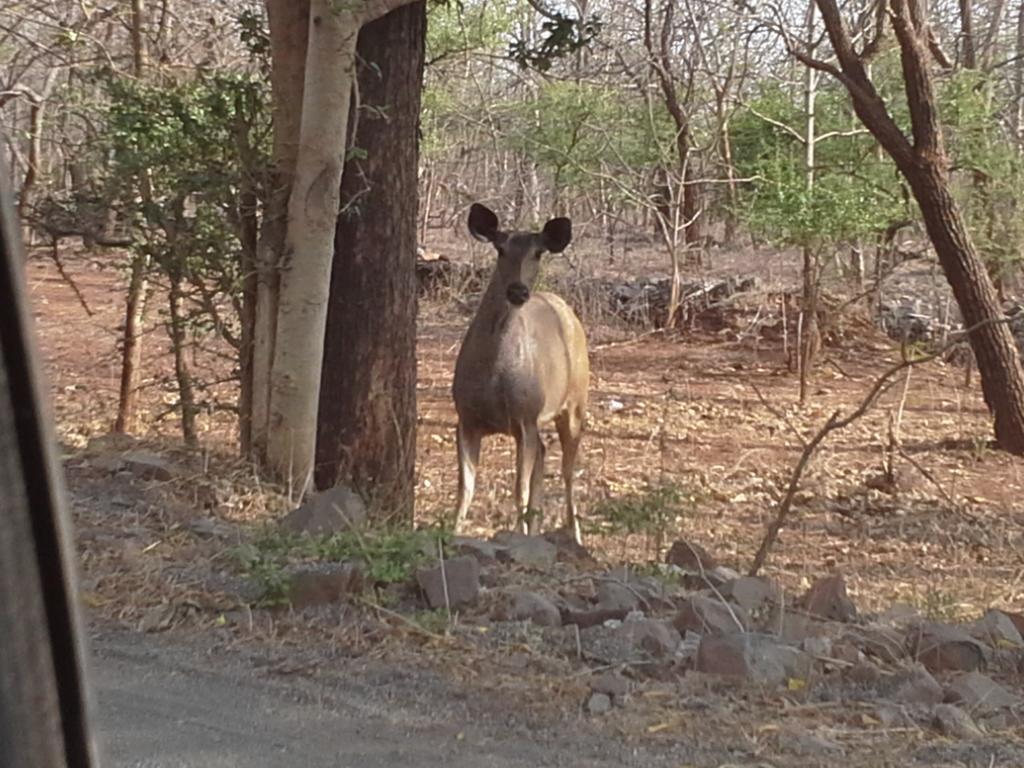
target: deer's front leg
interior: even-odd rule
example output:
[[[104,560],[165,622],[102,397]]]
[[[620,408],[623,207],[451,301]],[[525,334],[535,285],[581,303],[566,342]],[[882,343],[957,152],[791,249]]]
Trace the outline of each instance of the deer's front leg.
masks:
[[[478,431],[468,429],[460,419],[457,429],[457,446],[459,475],[458,496],[455,524],[456,533],[463,524],[474,495],[476,472],[482,436]]]
[[[539,462],[542,468],[544,450],[536,424],[526,424],[521,427],[516,436],[517,448],[517,461],[515,490],[517,517],[523,533],[534,534],[538,526],[531,508],[533,488],[535,484],[534,472]]]

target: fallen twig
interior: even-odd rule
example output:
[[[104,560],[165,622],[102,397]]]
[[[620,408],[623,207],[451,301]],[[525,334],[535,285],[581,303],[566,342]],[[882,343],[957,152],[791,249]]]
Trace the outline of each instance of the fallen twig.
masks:
[[[891,379],[903,370],[938,359],[951,348],[968,340],[971,334],[981,327],[1011,322],[1013,318],[993,318],[981,322],[964,331],[932,353],[913,358],[908,356],[908,348],[905,344],[901,349],[902,360],[888,369],[877,379],[856,409],[844,418],[838,410],[834,411],[810,441],[805,444],[798,461],[791,475],[787,490],[777,509],[775,517],[769,525],[748,572],[750,576],[756,576],[762,567],[781,530],[787,521],[792,509],[792,505],[802,477],[815,451],[828,435],[846,427],[863,416],[894,383]]]

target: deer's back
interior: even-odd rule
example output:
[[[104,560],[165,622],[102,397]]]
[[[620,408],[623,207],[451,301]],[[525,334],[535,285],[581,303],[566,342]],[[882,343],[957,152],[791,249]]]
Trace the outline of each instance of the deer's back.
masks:
[[[571,405],[585,406],[589,374],[585,335],[578,317],[562,299],[554,294],[537,291],[518,311],[510,311],[493,329],[474,323],[468,332],[456,364],[453,393],[460,419],[468,425],[486,432],[512,433],[515,423],[550,419]]]

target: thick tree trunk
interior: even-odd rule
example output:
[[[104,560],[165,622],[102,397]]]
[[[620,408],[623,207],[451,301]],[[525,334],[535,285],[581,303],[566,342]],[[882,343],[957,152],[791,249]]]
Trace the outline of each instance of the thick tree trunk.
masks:
[[[995,436],[1000,446],[1013,453],[1024,454],[1024,377],[1017,348],[1010,330],[1003,324],[991,324],[993,320],[1003,316],[994,288],[982,261],[976,252],[950,188],[948,176],[941,169],[926,161],[907,176],[908,180],[921,209],[926,228],[968,328],[987,323],[973,332],[970,339],[979,369],[984,397],[995,418]]]
[[[372,511],[382,517],[412,522],[416,420],[416,363],[415,344],[417,295],[415,274],[417,209],[418,125],[423,68],[426,15],[425,0],[419,0],[363,27],[358,40],[360,109],[352,108],[355,124],[350,142],[364,157],[347,161],[341,186],[342,214],[337,224],[318,418],[316,486],[324,489],[343,481],[370,498]]]
[[[912,142],[899,127],[867,74],[863,58],[857,54],[836,0],[817,0],[839,66],[817,61],[805,54],[796,54],[806,64],[836,76],[847,88],[858,116],[896,163],[917,200],[930,237],[968,328],[974,328],[969,338],[978,363],[985,399],[994,416],[996,440],[1002,449],[1024,455],[1024,374],[1016,345],[997,300],[992,283],[966,229],[962,214],[954,200],[930,67],[932,57],[939,58],[927,21],[922,0],[891,0],[891,22],[900,47],[902,70],[912,129]]]
[[[271,373],[270,412],[266,459],[272,472],[301,494],[312,479],[316,433],[316,422],[335,231],[339,208],[339,192],[346,148],[347,121],[355,77],[355,53],[360,19],[347,10],[335,8],[329,0],[311,0],[299,147],[289,203],[284,253],[281,269],[276,336]]]
[[[283,254],[288,204],[298,151],[310,9],[308,1],[290,0],[268,0],[267,5],[270,30],[272,66],[271,76],[273,107],[273,176],[270,182],[269,198],[264,209],[257,253],[256,295],[253,324],[252,379],[250,437],[252,453],[261,460],[266,460],[270,406],[270,380],[275,348],[280,280],[279,265]]]

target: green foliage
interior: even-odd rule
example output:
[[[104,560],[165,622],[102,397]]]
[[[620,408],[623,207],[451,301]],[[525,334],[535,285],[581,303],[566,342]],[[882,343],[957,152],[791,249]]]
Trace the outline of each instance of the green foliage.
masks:
[[[835,134],[815,143],[814,186],[807,186],[804,142],[797,138],[804,133],[805,117],[799,95],[774,85],[763,88],[760,97],[738,113],[730,125],[734,156],[740,175],[754,178],[741,195],[741,215],[755,233],[781,244],[813,247],[850,240],[883,230],[891,221],[906,216],[895,169],[888,157],[879,156],[873,137],[860,130],[860,124],[851,113],[845,93],[835,87],[821,88],[816,105],[816,135]]]
[[[687,488],[671,483],[650,484],[640,492],[601,501],[592,510],[592,518],[598,522],[601,531],[609,535],[624,534],[645,534],[660,537],[688,513],[692,513],[703,497],[699,490]]]
[[[541,39],[539,45],[520,39],[515,39],[509,45],[509,57],[523,68],[532,68],[542,72],[548,71],[554,62],[572,54],[592,43],[600,33],[602,26],[600,16],[592,15],[588,18],[574,18],[555,11],[550,11],[541,26]]]
[[[265,595],[263,602],[282,601],[288,594],[287,566],[302,563],[344,562],[361,562],[369,579],[379,585],[404,582],[412,576],[415,570],[436,556],[439,540],[444,547],[451,538],[446,530],[434,528],[413,530],[407,528],[354,530],[327,536],[292,535],[275,527],[267,527],[251,543],[237,547],[231,553],[239,569],[259,585]]]
[[[994,272],[1004,271],[1021,262],[1024,245],[1024,223],[1019,210],[1020,193],[1024,186],[1024,159],[1007,136],[993,92],[994,84],[987,79],[988,75],[975,71],[960,71],[944,81],[939,96],[939,107],[943,120],[948,148],[958,180],[957,192],[975,244]]]
[[[497,50],[512,19],[510,6],[476,0],[471,2],[449,3],[436,3],[428,6],[428,20],[426,42],[426,61],[434,65],[456,54],[484,50]]]

